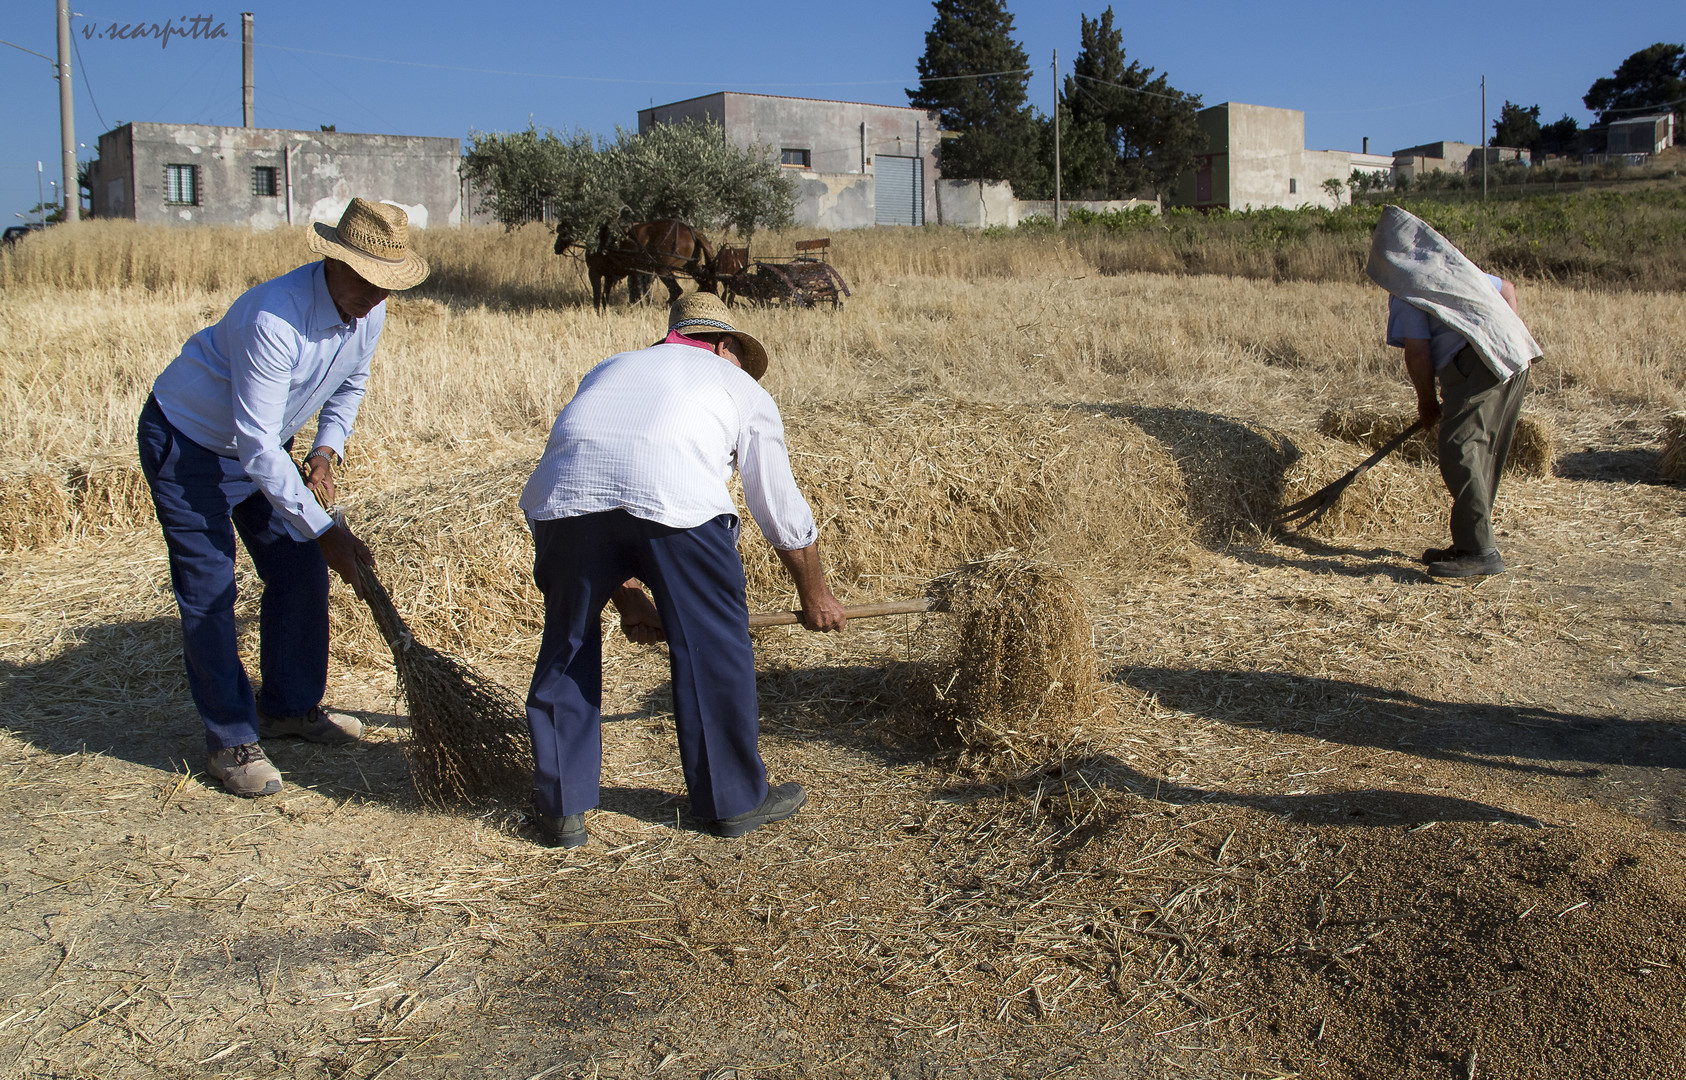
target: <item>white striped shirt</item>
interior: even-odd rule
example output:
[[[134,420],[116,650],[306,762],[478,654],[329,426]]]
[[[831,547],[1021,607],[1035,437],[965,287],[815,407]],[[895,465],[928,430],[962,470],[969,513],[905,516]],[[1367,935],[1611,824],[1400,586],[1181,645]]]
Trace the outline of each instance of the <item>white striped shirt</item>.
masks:
[[[708,351],[681,344],[662,344],[610,357],[588,373],[554,425],[545,450],[519,501],[529,520],[550,520],[623,508],[634,516],[678,528],[694,528],[722,514],[738,514],[726,484],[735,468],[741,473],[747,504],[763,534],[776,549],[791,550],[813,545],[818,535],[814,519],[792,476],[780,414],[770,394],[735,364]]]

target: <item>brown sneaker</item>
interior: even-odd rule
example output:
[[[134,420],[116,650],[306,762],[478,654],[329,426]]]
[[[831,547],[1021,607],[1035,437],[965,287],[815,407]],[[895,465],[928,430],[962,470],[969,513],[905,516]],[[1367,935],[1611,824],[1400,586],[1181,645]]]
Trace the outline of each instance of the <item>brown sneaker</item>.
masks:
[[[265,739],[295,737],[322,744],[343,744],[357,741],[362,736],[362,725],[356,717],[342,713],[330,712],[317,705],[302,716],[286,717],[268,714],[260,706],[257,710],[261,738]]]
[[[232,794],[243,797],[265,796],[278,793],[282,786],[281,774],[267,758],[259,743],[250,743],[214,751],[209,755],[207,771],[221,783]]]

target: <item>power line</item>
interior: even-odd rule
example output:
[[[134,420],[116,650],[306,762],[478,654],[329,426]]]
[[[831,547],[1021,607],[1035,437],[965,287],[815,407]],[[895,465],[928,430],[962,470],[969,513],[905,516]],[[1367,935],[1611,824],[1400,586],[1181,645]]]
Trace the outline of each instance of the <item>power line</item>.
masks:
[[[1098,84],[1173,101],[1181,102],[1198,95],[1176,94],[1165,94],[1080,74],[1073,72],[1073,77]]]
[[[1318,115],[1340,115],[1370,113],[1410,108],[1467,96],[1478,91],[1465,90],[1429,99],[1420,100],[1415,102],[1361,109],[1337,110],[1310,110],[1307,114]]]
[[[718,81],[707,82],[601,77],[480,68],[384,58],[360,56],[256,42],[256,47],[341,59],[477,74],[546,79],[550,80],[615,84],[699,87],[719,85]],[[818,87],[891,85],[905,83],[905,78],[861,81],[815,82],[787,81],[737,84],[752,87]],[[923,78],[922,82],[949,81],[1031,73],[1035,69],[1023,68],[1010,70],[963,75]]]
[[[82,72],[83,80],[83,85],[103,129],[108,127],[98,106],[97,101],[92,90],[91,83],[74,33],[69,35],[75,51],[78,65]]]
[[[1643,106],[1620,108],[1614,108],[1598,110],[1602,116],[1612,113],[1637,112],[1644,112],[1655,110],[1669,109],[1673,106],[1686,102],[1686,98],[1680,98],[1672,101]]]

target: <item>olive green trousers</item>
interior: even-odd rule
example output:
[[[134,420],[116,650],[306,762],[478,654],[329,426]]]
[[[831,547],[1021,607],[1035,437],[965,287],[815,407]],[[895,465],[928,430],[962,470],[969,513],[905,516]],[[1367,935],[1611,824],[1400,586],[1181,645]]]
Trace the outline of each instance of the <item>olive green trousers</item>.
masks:
[[[1527,388],[1529,371],[1524,370],[1502,383],[1471,346],[1466,346],[1449,365],[1438,371],[1442,405],[1438,442],[1440,472],[1453,500],[1450,522],[1453,549],[1465,553],[1484,555],[1498,550],[1492,523],[1493,504]]]

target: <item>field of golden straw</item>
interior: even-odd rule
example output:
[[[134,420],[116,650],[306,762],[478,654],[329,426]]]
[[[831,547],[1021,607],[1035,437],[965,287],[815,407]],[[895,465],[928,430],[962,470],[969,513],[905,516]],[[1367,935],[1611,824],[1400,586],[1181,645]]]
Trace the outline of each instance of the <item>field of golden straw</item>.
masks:
[[[833,260],[853,292],[841,309],[738,309],[774,358],[764,383],[778,401],[835,590],[846,604],[943,595],[951,610],[853,623],[844,635],[755,631],[768,769],[812,793],[799,817],[730,842],[700,833],[685,810],[662,649],[632,646],[605,620],[605,789],[586,849],[541,848],[518,797],[466,808],[424,801],[410,781],[393,660],[364,607],[336,582],[329,703],[360,713],[371,736],[353,748],[269,745],[287,786],[272,799],[238,801],[207,780],[161,539],[134,456],[134,421],[158,371],[246,287],[308,260],[303,231],[168,230],[98,222],[29,237],[0,260],[0,952],[0,1074],[24,1076],[456,1077],[1578,1077],[1686,1076],[1685,499],[1670,473],[1685,456],[1686,317],[1680,295],[1518,281],[1521,311],[1543,348],[1497,514],[1507,574],[1460,587],[1429,580],[1417,556],[1445,540],[1447,499],[1426,442],[1372,468],[1305,534],[1271,528],[1270,513],[1340,476],[1410,417],[1412,396],[1383,332],[1386,296],[1359,278],[1317,282],[1135,272],[1104,233],[998,235],[887,229],[833,236]],[[582,268],[532,226],[421,232],[430,282],[393,300],[342,480],[342,503],[415,635],[523,696],[542,621],[517,494],[579,378],[604,357],[660,338],[664,304],[592,310]],[[759,533],[744,529],[751,611],[794,607],[795,594]],[[239,609],[248,668],[255,672],[259,583],[242,554]],[[757,236],[757,252],[788,253],[795,234]]]

